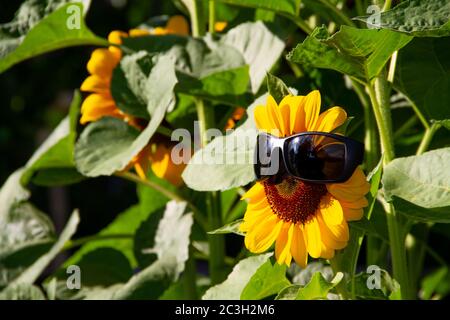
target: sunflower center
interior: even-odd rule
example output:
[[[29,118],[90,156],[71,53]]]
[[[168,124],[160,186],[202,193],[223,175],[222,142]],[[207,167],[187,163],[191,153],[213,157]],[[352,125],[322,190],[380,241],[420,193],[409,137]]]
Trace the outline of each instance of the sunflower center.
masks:
[[[314,184],[301,181],[292,177],[285,177],[281,183],[277,184],[272,184],[267,181],[264,182],[264,188],[267,200],[273,212],[281,219],[287,222],[306,224],[314,215],[316,211],[319,207],[322,197],[327,194],[327,190],[325,184]]]

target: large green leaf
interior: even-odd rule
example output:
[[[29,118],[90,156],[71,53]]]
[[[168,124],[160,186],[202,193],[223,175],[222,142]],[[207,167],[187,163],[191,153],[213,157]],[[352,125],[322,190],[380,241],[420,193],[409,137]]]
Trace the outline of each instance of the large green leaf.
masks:
[[[151,56],[144,51],[140,51],[134,54],[124,56],[121,60],[119,66],[114,69],[111,84],[111,94],[118,108],[126,114],[145,119],[149,119],[149,114],[146,107],[146,103],[148,99],[146,95],[147,78],[153,65]]]
[[[90,251],[82,256],[80,260],[75,263],[81,269],[81,287],[108,286],[120,283],[126,283],[133,274],[133,271],[127,258],[123,253],[113,248],[103,247]],[[58,272],[56,276],[63,281],[67,279],[66,267]]]
[[[447,54],[450,50],[450,37],[435,39],[431,38],[415,39],[399,52],[396,71],[395,84],[396,88],[407,96],[424,114],[429,119],[443,120],[450,119],[450,80],[450,62]]]
[[[318,68],[332,69],[364,81],[368,81],[378,75],[393,53],[406,45],[412,38],[412,37],[386,30],[375,30],[361,29],[345,26],[341,26],[340,30],[331,37],[325,27],[316,28],[313,33],[309,36],[292,51],[288,55],[288,60],[301,64]]]
[[[246,62],[250,68],[251,91],[255,94],[259,89],[265,78],[266,74],[280,57],[284,49],[285,45],[283,40],[269,30],[266,25],[260,22],[250,22],[241,24],[227,32],[220,42],[232,46],[241,52]]]
[[[18,13],[24,14],[25,26],[21,26],[17,27],[15,21],[8,25],[0,25],[0,73],[21,61],[46,52],[72,46],[85,45],[108,45],[107,41],[94,35],[86,26],[82,17],[83,7],[82,3],[67,3],[68,1],[53,1],[52,5],[46,8],[34,8],[29,6]],[[43,15],[38,11],[43,10],[56,9],[56,6],[60,8],[51,13],[36,24],[36,20],[41,19]],[[79,19],[79,28],[68,27],[70,21]],[[11,28],[18,29],[12,31],[7,29]],[[60,6],[64,2],[68,4]],[[24,27],[25,31],[20,28]]]
[[[39,287],[31,284],[22,283],[22,284],[13,285],[0,292],[0,300],[45,300],[45,296]]]
[[[45,184],[49,185],[56,184],[64,184],[81,181],[83,178],[75,169],[75,165],[73,157],[76,134],[76,129],[81,101],[81,96],[79,92],[75,91],[73,99],[68,116],[62,120],[50,135],[35,152],[26,165],[26,169],[23,174],[21,181],[22,185],[27,185],[35,173],[44,170],[40,177],[41,181],[44,179],[43,175],[45,175]],[[51,179],[51,176],[55,178],[54,183]],[[55,172],[60,175],[55,177]],[[67,182],[65,178],[69,178]]]
[[[247,110],[248,118],[245,123],[230,134],[216,138],[205,147],[199,150],[194,154],[182,175],[185,182],[191,189],[202,191],[225,190],[240,186],[245,185],[255,179],[253,168],[254,147],[256,143],[257,131],[253,116],[253,111],[256,106],[265,104],[267,98],[267,94],[257,99]]]
[[[390,10],[382,13],[376,17],[370,16],[357,17],[353,19],[362,21],[375,28],[382,28],[400,32],[419,37],[429,37],[450,36],[450,2],[447,0],[406,0]]]
[[[20,180],[23,174],[24,168],[16,170],[13,174],[11,174],[1,188],[0,191],[0,225],[6,219],[13,205],[29,198],[31,193],[21,185]]]
[[[450,148],[443,148],[424,153],[423,155],[398,158],[389,163],[384,169],[384,173],[382,181],[385,193],[388,198],[395,196],[408,201],[418,206],[426,208],[445,207],[450,206]]]
[[[155,245],[155,238],[159,223],[164,213],[164,210],[157,210],[148,217],[147,220],[143,221],[137,230],[134,236],[134,245],[133,249],[134,255],[138,263],[139,267],[143,268],[147,267],[156,261],[157,257],[156,252],[147,252],[147,248],[153,248]]]
[[[37,260],[29,267],[17,278],[10,285],[15,285],[24,283],[33,284],[49,264],[60,252],[64,246],[67,241],[72,237],[75,232],[79,222],[79,213],[75,210],[72,214],[67,223],[66,226],[60,235],[58,239],[52,247],[47,253],[43,255]]]
[[[172,35],[164,36],[149,36],[124,39],[124,45],[135,51],[144,50],[150,54],[160,54],[171,58],[175,63],[178,81],[176,88],[177,92],[199,97],[232,105],[246,104],[250,100],[249,85],[249,74],[245,59],[238,48],[224,42],[214,40],[210,37],[196,38]]]
[[[404,215],[413,220],[424,222],[443,223],[450,223],[450,206],[442,207],[425,208],[420,206],[415,205],[412,203],[396,197],[394,195],[393,201],[396,211],[397,211]]]
[[[321,272],[316,272],[307,284],[303,286],[298,285],[294,285],[286,287],[280,292],[276,298],[278,300],[308,300],[327,299],[327,296],[332,289],[337,285],[338,285],[343,278],[343,273],[340,272],[339,271],[331,282],[327,281],[323,276]]]
[[[286,265],[280,265],[275,261],[270,259],[260,266],[250,279],[250,280],[242,291],[240,299],[245,300],[260,300],[275,295],[284,288],[290,285],[290,283],[286,277]]]
[[[22,202],[13,205],[4,219],[0,219],[0,273],[3,275],[0,278],[0,288],[5,287],[23,272],[27,268],[37,260],[38,258],[49,250],[55,241],[55,234],[53,225],[47,215],[46,215],[27,202]]]
[[[259,8],[277,12],[280,13],[284,13],[293,15],[297,15],[300,8],[300,0],[267,0],[263,1],[257,0],[220,0],[218,1],[230,4],[235,5],[254,8]]]
[[[174,201],[168,203],[164,215],[159,224],[157,229],[153,248],[149,248],[144,252],[157,254],[157,260],[149,266],[134,276],[122,287],[114,294],[114,299],[155,299],[162,295],[165,290],[174,282],[178,279],[179,275],[183,272],[185,263],[189,255],[189,239],[193,222],[192,213],[184,214],[186,207],[186,203],[177,203]]]
[[[175,75],[173,62],[168,57],[164,56],[162,57],[155,57],[156,61],[148,77],[145,85],[147,101],[147,110],[151,118],[146,128],[141,133],[134,128],[128,125],[122,120],[111,118],[103,118],[99,121],[90,124],[83,132],[75,147],[75,161],[77,168],[82,174],[92,177],[103,175],[110,175],[117,171],[123,170],[133,158],[136,155],[146,146],[153,135],[164,118],[167,109],[171,107],[174,103],[174,97],[173,90],[177,80]]]
[[[236,300],[240,299],[242,293],[247,284],[255,273],[272,255],[272,253],[265,254],[254,256],[242,260],[237,264],[224,282],[213,287],[206,291],[202,298],[204,300]]]

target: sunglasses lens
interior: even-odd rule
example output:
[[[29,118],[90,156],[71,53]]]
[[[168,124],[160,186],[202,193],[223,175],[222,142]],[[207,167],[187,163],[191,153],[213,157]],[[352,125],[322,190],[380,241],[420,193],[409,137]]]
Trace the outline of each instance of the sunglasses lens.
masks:
[[[310,180],[337,180],[341,179],[345,169],[346,149],[345,143],[331,137],[320,135],[311,134],[296,137],[288,141],[285,152],[286,159],[286,163],[290,172],[297,177]]]

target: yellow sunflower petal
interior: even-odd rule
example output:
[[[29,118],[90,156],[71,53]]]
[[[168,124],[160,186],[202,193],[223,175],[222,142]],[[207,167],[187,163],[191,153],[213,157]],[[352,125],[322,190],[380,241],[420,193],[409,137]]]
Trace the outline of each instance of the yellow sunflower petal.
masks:
[[[108,96],[100,94],[90,94],[84,101],[81,107],[82,116],[80,120],[80,124],[85,124],[88,122],[95,121],[105,116],[120,116],[120,112],[115,105],[113,100]]]
[[[321,103],[321,98],[320,93],[318,90],[314,90],[305,97],[304,109],[305,117],[305,125],[306,131],[314,131],[315,128],[318,120],[320,111]]]
[[[92,53],[90,60],[88,61],[87,68],[90,74],[97,75],[103,78],[111,78],[113,69],[114,69],[119,61],[113,53],[107,49],[95,49]]]
[[[315,216],[309,222],[304,225],[304,233],[307,250],[310,256],[314,258],[319,258],[321,255],[321,237],[319,224]]]
[[[170,18],[166,26],[167,31],[172,34],[185,35],[189,35],[189,26],[187,21],[184,17],[180,15],[177,15]]]
[[[319,223],[319,227],[321,232],[321,239],[324,244],[329,248],[336,249],[342,249],[346,247],[347,243],[344,236],[342,239],[341,239],[337,237],[336,236],[330,229],[324,221],[322,216],[320,213],[317,217]]]
[[[82,90],[80,91],[99,93],[109,93],[110,91],[110,83],[109,79],[107,79],[100,77],[96,75],[91,75],[85,79],[80,88]]]
[[[292,260],[291,248],[294,229],[294,223],[285,223],[276,241],[275,248],[275,254],[278,264],[285,264],[289,266]]]
[[[322,242],[321,257],[321,258],[326,259],[332,259],[334,257],[335,251],[335,250],[329,247],[328,247],[323,243]]]
[[[361,208],[357,209],[349,208],[345,208],[344,206],[343,210],[344,216],[347,221],[356,221],[360,220],[363,216],[364,214],[364,210]]]
[[[273,129],[275,129],[275,132],[269,132],[272,134],[276,136],[285,136],[286,134],[284,119],[283,119],[279,109],[278,105],[275,100],[270,94],[267,99],[267,102],[266,111],[269,119],[271,119],[273,124]]]
[[[259,199],[264,196],[265,196],[264,189],[264,187],[262,183],[257,182],[240,198],[243,199],[252,199],[256,198]]]
[[[344,218],[340,224],[330,224],[325,218],[322,212],[320,210],[317,216],[322,218],[324,224],[330,232],[329,234],[335,241],[340,242],[347,242],[349,239],[349,232],[348,225],[345,219]]]
[[[157,177],[164,179],[168,181],[175,186],[179,186],[183,184],[183,179],[182,181],[181,175],[185,167],[185,164],[176,164],[172,161],[171,157],[171,153],[172,149],[167,147],[163,144],[158,144],[155,151],[150,154],[151,166],[152,170]]]
[[[289,126],[290,130],[289,134],[294,134],[306,131],[305,124],[305,116],[304,103],[306,100],[304,96],[288,96],[282,100],[281,104],[288,104],[290,108],[290,113],[289,111],[290,118],[290,122]]]
[[[305,268],[307,264],[308,256],[302,229],[299,225],[295,225],[292,238],[291,253],[295,261],[300,267]]]
[[[328,225],[336,225],[340,224],[344,220],[343,211],[340,202],[330,196],[329,196],[325,198],[327,199],[322,200],[321,205],[319,209],[323,216],[325,221]]]
[[[249,231],[250,230],[258,224],[259,224],[259,222],[264,220],[272,215],[273,215],[271,209],[266,207],[266,208],[258,210],[253,210],[247,209],[247,210],[244,216],[244,220],[241,224],[240,227],[240,231],[245,232]]]
[[[120,31],[115,30],[115,31],[110,32],[108,36],[108,41],[113,44],[120,45],[123,43],[122,38],[128,37],[127,33]],[[115,57],[118,60],[120,60],[122,56],[122,52],[120,48],[115,46],[110,46],[108,49]]]
[[[129,36],[132,37],[138,37],[147,36],[151,34],[151,32],[147,30],[143,29],[130,29],[129,32]]]
[[[245,242],[246,246],[251,252],[256,253],[260,253],[265,251],[270,248],[270,247],[277,238],[280,232],[284,222],[277,217],[277,216],[273,215],[268,218],[260,222],[260,224],[251,230],[249,230],[245,237]]]
[[[341,183],[333,184],[328,184],[327,187],[328,191],[337,199],[349,202],[355,201],[359,199],[364,196],[368,192],[370,188],[370,184],[366,180],[365,176],[363,172],[360,168],[357,168],[353,174],[350,179],[345,182]]]
[[[365,198],[367,197],[360,197],[362,198],[353,201],[349,201],[339,200],[339,203],[340,201],[342,207],[345,208],[358,209],[363,208],[368,206],[368,200]]]
[[[254,113],[254,117],[256,124],[257,128],[260,130],[265,131],[270,133],[275,127],[271,119],[267,114],[267,110],[266,106],[260,105],[255,108]]]
[[[316,127],[310,131],[330,132],[343,124],[347,118],[347,114],[346,114],[345,110],[339,107],[333,107],[320,114],[317,123]]]
[[[288,136],[291,134],[290,121],[290,105],[288,104],[280,104],[278,109],[279,111],[279,116],[281,117],[283,125],[283,134],[284,136]]]

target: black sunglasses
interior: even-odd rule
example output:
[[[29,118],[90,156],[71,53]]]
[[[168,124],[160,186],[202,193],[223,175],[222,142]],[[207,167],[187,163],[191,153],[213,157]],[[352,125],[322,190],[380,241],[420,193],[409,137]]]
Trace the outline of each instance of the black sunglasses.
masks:
[[[279,183],[283,177],[287,174],[307,182],[316,183],[338,183],[347,181],[351,176],[359,164],[362,163],[364,152],[364,144],[349,138],[336,134],[321,132],[306,132],[283,138],[279,138],[263,132],[258,135],[255,156],[254,168],[256,176],[258,180],[267,179],[273,183]]]

